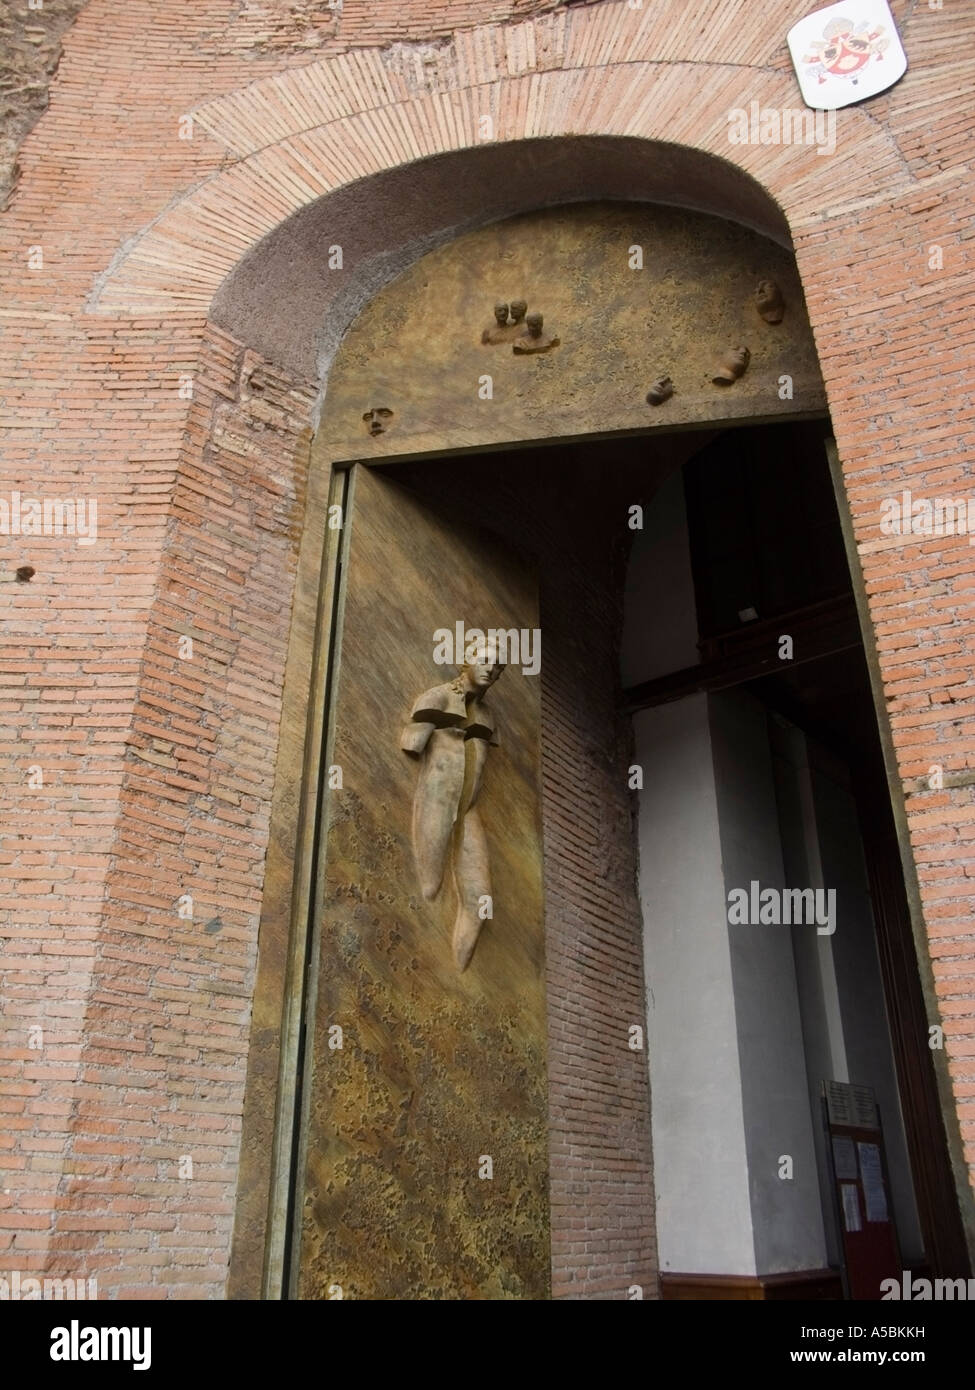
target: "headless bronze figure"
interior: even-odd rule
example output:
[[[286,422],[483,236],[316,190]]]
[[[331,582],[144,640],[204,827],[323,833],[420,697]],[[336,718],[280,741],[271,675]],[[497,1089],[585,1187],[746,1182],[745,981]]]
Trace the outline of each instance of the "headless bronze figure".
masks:
[[[488,646],[466,660],[453,681],[431,688],[418,698],[400,741],[400,748],[421,761],[413,806],[412,835],[415,865],[423,897],[430,901],[440,892],[449,852],[457,901],[452,941],[454,959],[460,972],[468,968],[484,920],[491,915],[490,867],[487,841],[477,805],[488,748],[498,744],[493,717],[482,701],[485,693],[502,672],[496,650]]]

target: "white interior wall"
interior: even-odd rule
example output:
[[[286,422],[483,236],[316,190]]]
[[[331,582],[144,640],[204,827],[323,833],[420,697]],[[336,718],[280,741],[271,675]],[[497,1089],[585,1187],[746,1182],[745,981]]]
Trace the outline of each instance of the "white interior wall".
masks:
[[[754,1274],[756,1270],[738,1044],[718,818],[706,699],[703,695],[638,713],[634,718],[637,760],[645,771],[639,822],[640,881],[648,988],[648,1036],[659,1258],[661,1270],[687,1273]]]
[[[757,1270],[764,1274],[821,1269],[828,1265],[791,929],[785,925],[726,924],[729,940]],[[787,881],[783,862],[766,709],[750,695],[739,688],[708,697],[725,894],[757,881],[762,889],[810,886]],[[799,929],[815,936],[815,925]]]
[[[645,772],[639,800],[640,892],[643,905],[657,1215],[661,1269],[684,1273],[751,1274],[820,1268],[838,1261],[820,1120],[819,1087],[824,1077],[873,1085],[890,1124],[898,1105],[853,802],[823,766],[811,767],[806,738],[741,691],[691,698],[640,712],[634,719],[636,757]],[[682,478],[678,471],[661,487],[635,538],[627,584],[622,664],[623,684],[632,685],[697,662],[697,628]],[[754,879],[773,887],[837,887],[847,927],[833,939],[809,927],[728,926],[727,892]],[[900,1124],[887,1138],[894,1200],[907,1256],[921,1248]],[[779,1178],[779,1159],[793,1157],[793,1180]]]

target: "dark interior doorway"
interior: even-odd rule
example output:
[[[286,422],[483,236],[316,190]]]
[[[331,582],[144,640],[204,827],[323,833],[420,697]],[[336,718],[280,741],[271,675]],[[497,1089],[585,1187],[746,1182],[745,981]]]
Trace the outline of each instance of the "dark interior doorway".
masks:
[[[966,1277],[969,1267],[929,1042],[929,1024],[918,972],[908,902],[869,673],[826,450],[827,421],[734,429],[711,439],[682,469],[698,637],[699,663],[655,677],[626,692],[628,707],[634,711],[685,698],[692,692],[744,691],[768,711],[776,741],[775,727],[800,730],[850,789],[867,880],[885,1007],[874,1043],[891,1051],[901,1114],[888,1116],[887,1123],[902,1130],[910,1174],[910,1193],[901,1196],[902,1226],[918,1222],[920,1241],[902,1232],[904,1266],[944,1277]],[[842,1215],[833,1209],[826,1172],[821,1175],[830,1264],[840,1263]],[[778,789],[780,816],[787,821],[790,792],[779,768]],[[822,1129],[817,1130],[819,1165],[826,1168]],[[816,1031],[804,1000],[803,1029]],[[791,653],[783,660],[782,636],[791,638]],[[807,1037],[807,1059],[812,1067],[816,1050]],[[845,980],[846,989],[856,989],[856,977]],[[811,1093],[820,1080],[811,1076]]]

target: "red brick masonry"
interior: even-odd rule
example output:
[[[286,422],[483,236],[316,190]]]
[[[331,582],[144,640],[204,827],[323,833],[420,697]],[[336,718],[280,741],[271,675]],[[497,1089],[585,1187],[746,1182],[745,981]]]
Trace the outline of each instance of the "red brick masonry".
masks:
[[[497,140],[593,133],[668,140],[738,163],[765,187],[789,220],[817,342],[867,583],[930,944],[930,963],[966,1158],[975,1165],[975,799],[975,683],[972,672],[975,554],[966,536],[893,538],[879,533],[880,501],[909,487],[916,497],[969,495],[974,451],[975,229],[971,216],[975,11],[964,3],[894,0],[911,70],[892,91],[839,115],[837,150],[728,144],[729,107],[800,105],[784,37],[808,0],[651,0],[571,6],[405,0],[346,0],[341,11],[283,0],[90,0],[68,33],[48,108],[20,150],[21,177],[1,218],[0,384],[3,436],[1,496],[97,498],[97,544],[57,537],[0,537],[0,580],[20,564],[36,568],[30,583],[1,582],[3,1035],[0,1070],[0,1268],[97,1276],[101,1296],[222,1297],[229,1249],[258,918],[303,483],[299,439],[312,422],[316,385],[256,359],[207,320],[221,279],[268,230],[329,190],[423,155],[475,145],[480,114],[492,113]],[[174,906],[182,893],[194,896],[194,920],[180,919]],[[255,364],[266,372],[261,392],[245,385]],[[180,119],[195,110],[191,139],[180,139]],[[943,789],[928,786],[931,766],[944,767]]]

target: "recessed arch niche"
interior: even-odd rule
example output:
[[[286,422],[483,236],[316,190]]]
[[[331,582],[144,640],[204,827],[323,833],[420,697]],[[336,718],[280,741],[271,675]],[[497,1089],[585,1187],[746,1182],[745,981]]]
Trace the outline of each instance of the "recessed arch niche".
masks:
[[[579,138],[446,155],[356,183],[297,214],[250,252],[224,283],[213,305],[214,321],[262,353],[321,382],[292,629],[261,938],[231,1289],[239,1297],[287,1289],[300,1195],[290,1177],[302,1120],[296,1109],[301,1029],[308,1004],[309,930],[327,797],[322,782],[331,726],[327,697],[341,619],[340,538],[328,533],[328,509],[345,506],[348,472],[360,466],[455,458],[486,487],[494,451],[528,443],[563,444],[595,435],[606,441],[602,462],[611,464],[613,438],[653,437],[654,468],[660,478],[684,462],[691,430],[790,416],[823,417],[827,404],[782,212],[758,185],[734,166],[698,152],[640,141]],[[480,343],[495,299],[517,294],[542,311],[561,343],[546,356],[515,363],[506,348]],[[747,373],[731,387],[715,386],[708,370],[716,352],[745,340],[754,354]],[[770,326],[756,313],[754,285],[770,275],[782,285],[787,310],[782,323]],[[652,1185],[649,1146],[640,1179],[646,1202],[640,1279],[653,1286]],[[661,370],[674,376],[676,395],[658,409],[648,406],[645,391]],[[497,379],[498,391],[483,399],[477,387],[485,374]],[[341,275],[327,267],[330,247],[343,250]],[[554,1087],[573,1085],[571,1058]],[[643,269],[631,268],[629,251],[643,247]],[[368,416],[381,409],[384,428],[372,433]],[[553,1287],[564,1274],[553,1255]],[[567,1216],[553,1210],[553,1231]],[[625,818],[625,796],[614,811]]]
[[[315,997],[315,872],[321,875],[329,791],[322,779],[334,726],[327,700],[341,628],[343,534],[328,528],[329,508],[347,507],[350,465],[455,457],[490,490],[491,452],[518,444],[602,437],[611,464],[613,438],[658,435],[649,469],[661,477],[681,464],[695,431],[710,424],[824,413],[825,399],[798,276],[778,209],[750,178],[721,161],[691,152],[678,193],[672,177],[686,151],[632,141],[578,140],[467,154],[467,167],[479,170],[477,192],[450,200],[461,158],[450,155],[380,177],[387,201],[373,207],[374,254],[355,255],[362,208],[351,188],[298,215],[262,243],[225,282],[213,307],[216,321],[267,355],[305,373],[313,364],[324,385],[314,441],[294,612],[262,921],[231,1291],[242,1297],[287,1290],[299,1236],[301,1196],[291,1175],[304,1121],[299,1101],[302,1033]],[[480,340],[499,297],[526,299],[561,341],[551,352],[528,358]],[[650,1114],[642,1057],[628,1080],[629,1142],[644,1202],[639,1281],[653,1288],[651,1154],[636,1137]],[[617,852],[622,917],[638,995],[643,985],[630,849]],[[548,1106],[561,1112],[587,1042],[580,1037],[577,1052],[549,1070]],[[755,286],[768,277],[779,283],[787,306],[782,323],[767,324],[755,306]],[[741,343],[752,351],[749,369],[731,386],[711,380],[717,358]],[[645,398],[653,378],[665,372],[675,381],[674,397],[655,408]],[[629,817],[624,781],[606,791],[616,802],[608,821],[621,824]],[[485,221],[481,193],[487,185],[509,216]],[[634,186],[672,192],[667,204],[633,199]],[[549,975],[569,946],[548,933]],[[342,276],[326,268],[330,246],[343,247]],[[373,408],[391,411],[376,434],[365,419]],[[421,197],[425,179],[435,179],[439,197]],[[477,388],[485,373],[494,379],[487,400]],[[415,224],[403,230],[406,190]],[[570,488],[578,516],[586,511],[581,496]],[[627,734],[616,729],[612,742],[619,753]]]

